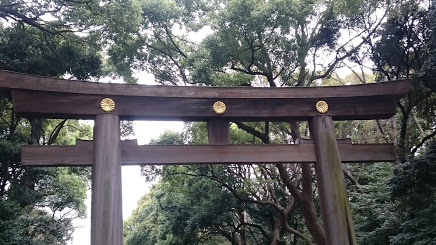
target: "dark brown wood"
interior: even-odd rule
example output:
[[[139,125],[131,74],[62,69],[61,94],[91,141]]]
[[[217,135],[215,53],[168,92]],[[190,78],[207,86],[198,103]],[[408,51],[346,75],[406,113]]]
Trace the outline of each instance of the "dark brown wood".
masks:
[[[327,98],[350,97],[385,96],[395,96],[400,97],[408,92],[409,86],[409,81],[405,80],[372,84],[345,86],[313,87],[297,87],[291,88],[287,87],[275,88],[231,87],[165,86],[136,85],[130,84],[113,84],[67,80],[51,78],[5,71],[0,71],[0,91],[2,88],[11,89],[22,89],[42,91],[58,92],[78,94],[88,94],[108,96],[124,96],[182,98],[212,98],[216,99],[233,98],[250,98],[254,99],[269,98],[278,98],[282,99],[293,98]]]
[[[22,153],[21,158],[21,162],[23,166],[91,166],[93,161],[93,157],[94,147],[93,141],[87,141],[77,140],[76,145],[68,146],[62,146],[52,145],[48,146],[28,145],[23,145],[21,148]]]
[[[214,118],[224,118],[231,121],[275,121],[308,120],[312,117],[319,114],[316,110],[315,105],[318,100],[326,100],[329,105],[329,111],[325,114],[332,116],[335,120],[356,119],[375,119],[388,118],[395,114],[397,98],[390,96],[374,96],[343,98],[327,98],[275,99],[219,99],[227,105],[226,113],[219,115],[213,111],[212,106],[216,99],[206,98],[173,98],[165,97],[161,98],[151,97],[119,96],[110,96],[116,103],[114,114],[119,114],[122,120],[174,120],[197,121],[207,121]],[[64,93],[29,90],[12,90],[14,108],[19,115],[26,117],[59,118],[91,119],[97,114],[101,113],[100,101],[107,96],[99,95]],[[32,101],[39,101],[33,104]]]
[[[139,146],[136,148],[130,148],[123,150],[123,156],[127,156],[123,163],[128,164],[191,164],[195,163],[199,164],[214,163],[240,163],[244,164],[255,163],[301,162],[309,162],[309,160],[314,160],[314,146],[300,147],[293,145],[229,145],[207,145],[159,146],[149,146]]]
[[[216,145],[226,145],[231,143],[230,136],[229,121],[225,119],[217,118],[216,119],[212,119],[207,122],[208,134],[208,140],[209,144]]]
[[[108,114],[96,115],[94,129],[94,149],[93,153],[94,159],[92,169],[92,192],[91,215],[91,245],[119,245],[123,244],[123,233],[121,179],[121,160],[120,121],[118,115]]]
[[[4,88],[0,88],[0,97],[4,97],[9,98],[11,97],[11,93],[10,89]]]
[[[338,147],[342,145],[337,143],[331,116],[317,116],[312,119],[310,127],[310,132],[315,144],[316,155],[317,159],[315,165],[315,170],[319,194],[320,203],[327,245],[357,245],[353,222],[343,173],[341,165],[341,160]]]
[[[275,121],[308,120],[319,113],[315,109],[316,101],[325,100],[329,105],[329,110],[326,114],[337,120],[360,119],[376,119],[389,118],[395,113],[396,103],[399,98],[408,92],[410,82],[406,80],[373,84],[332,87],[262,88],[240,87],[153,86],[145,85],[94,83],[50,78],[10,72],[0,71],[0,93],[10,91],[13,97],[15,109],[19,115],[29,117],[91,119],[102,111],[98,105],[103,98],[110,97],[116,101],[116,107],[113,113],[119,115],[122,120],[176,120],[207,121],[213,118],[224,118],[235,121]],[[226,112],[222,115],[218,115],[212,111],[212,105],[217,100],[222,100],[227,106]]]
[[[187,164],[210,163],[284,163],[288,162],[303,163],[310,163],[316,161],[315,150],[314,145],[219,145],[144,145],[138,146],[135,141],[123,141],[121,144],[122,165],[127,165],[150,164]],[[22,164],[25,166],[90,166],[91,164],[94,149],[92,141],[78,141],[76,146],[22,146]],[[344,144],[339,144],[339,150],[341,158],[343,162],[392,162],[396,160],[395,150],[393,144],[364,144],[360,145]]]
[[[312,139],[298,138],[296,142],[296,144],[314,144],[314,140]],[[346,138],[342,139],[337,139],[337,144],[352,144],[352,142],[350,138]],[[391,145],[393,144],[389,144],[387,145]],[[341,158],[342,160],[342,155]]]

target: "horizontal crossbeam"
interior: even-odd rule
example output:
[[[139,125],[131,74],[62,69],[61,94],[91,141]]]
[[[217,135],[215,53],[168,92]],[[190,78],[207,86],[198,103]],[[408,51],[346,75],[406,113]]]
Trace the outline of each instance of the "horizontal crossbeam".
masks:
[[[121,161],[123,165],[148,165],[155,164],[159,165],[188,164],[208,164],[239,163],[243,164],[256,163],[307,163],[316,162],[315,148],[313,144],[285,145],[141,145],[137,145],[136,141],[122,141],[121,146]],[[93,141],[78,141],[75,146],[22,146],[22,164],[26,166],[91,166],[93,159]],[[342,162],[378,162],[395,161],[396,157],[393,144],[349,144],[343,143],[338,145]]]
[[[103,113],[99,103],[107,96],[115,101],[115,108],[111,113],[119,115],[122,120],[165,120],[206,121],[212,118],[220,117],[233,121],[275,121],[308,120],[319,113],[316,109],[315,104],[322,99],[328,103],[328,111],[324,114],[331,116],[335,120],[368,119],[377,119],[388,118],[395,114],[397,100],[409,91],[409,80],[350,86],[258,88],[248,87],[162,86],[99,83],[65,80],[0,71],[0,94],[11,94],[16,112],[21,116],[43,118],[93,119],[95,115]],[[223,114],[217,114],[213,109],[213,104],[219,100],[225,103],[226,109]]]

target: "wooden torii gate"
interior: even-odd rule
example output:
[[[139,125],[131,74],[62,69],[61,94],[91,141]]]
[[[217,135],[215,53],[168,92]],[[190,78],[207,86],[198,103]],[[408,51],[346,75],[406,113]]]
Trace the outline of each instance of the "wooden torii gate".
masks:
[[[241,87],[198,87],[154,86],[123,84],[108,84],[65,80],[0,71],[0,95],[12,98],[15,112],[21,116],[32,118],[94,119],[94,141],[77,141],[76,146],[22,146],[22,166],[92,166],[91,245],[122,245],[122,233],[121,165],[146,164],[236,163],[315,163],[315,171],[319,190],[320,202],[327,244],[332,245],[357,244],[342,170],[340,162],[362,162],[395,161],[394,145],[390,144],[337,144],[332,120],[377,119],[387,119],[395,114],[397,101],[409,91],[409,84],[407,80],[374,84],[334,87],[261,88]],[[149,145],[139,146],[133,141],[120,141],[120,120],[164,120],[207,121],[209,145]],[[229,121],[310,121],[311,136],[315,144],[283,145],[230,145]]]

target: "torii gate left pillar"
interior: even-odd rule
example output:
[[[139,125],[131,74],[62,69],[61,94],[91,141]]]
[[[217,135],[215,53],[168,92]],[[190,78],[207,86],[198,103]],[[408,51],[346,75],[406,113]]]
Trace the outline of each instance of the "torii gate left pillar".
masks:
[[[121,152],[120,129],[120,119],[118,115],[112,114],[100,114],[95,116],[94,127],[94,158],[92,168],[92,193],[91,216],[91,245],[118,245],[123,244],[122,195],[121,168]]]

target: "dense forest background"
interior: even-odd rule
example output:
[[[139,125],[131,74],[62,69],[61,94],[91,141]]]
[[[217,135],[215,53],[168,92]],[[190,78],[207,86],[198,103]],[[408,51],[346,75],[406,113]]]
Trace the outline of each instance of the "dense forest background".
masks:
[[[125,0],[105,1],[83,0],[1,0],[0,5],[0,69],[47,76],[96,81],[108,77],[135,84],[139,72],[151,73],[157,83],[168,85],[213,86],[251,86],[280,87],[345,85],[383,82],[389,80],[408,78],[412,80],[410,93],[398,103],[398,113],[389,120],[335,122],[338,138],[351,138],[354,143],[394,143],[397,149],[398,163],[346,164],[344,170],[359,244],[402,244],[407,245],[436,244],[436,80],[436,11],[433,1],[379,1],[347,0],[329,1],[307,0]],[[157,181],[151,191],[141,199],[136,210],[124,224],[125,244],[166,244],[243,245],[260,244],[325,244],[317,193],[317,188],[312,166],[289,164],[141,167],[144,179]],[[92,140],[92,127],[74,120],[45,120],[17,117],[8,98],[0,98],[0,245],[32,245],[67,244],[74,229],[71,221],[86,215],[84,202],[91,172],[88,168],[22,168],[20,164],[20,144],[74,144],[76,138]],[[231,138],[233,143],[249,144],[292,143],[298,139],[311,137],[306,122],[263,123],[231,122]],[[205,123],[187,122],[183,133],[167,132],[150,144],[199,144],[208,142]],[[131,123],[123,122],[123,135],[132,133]]]

